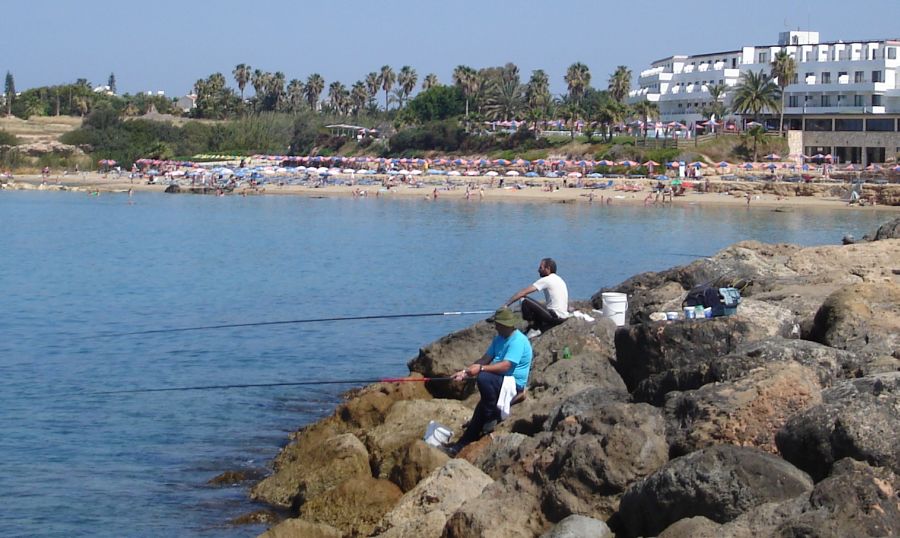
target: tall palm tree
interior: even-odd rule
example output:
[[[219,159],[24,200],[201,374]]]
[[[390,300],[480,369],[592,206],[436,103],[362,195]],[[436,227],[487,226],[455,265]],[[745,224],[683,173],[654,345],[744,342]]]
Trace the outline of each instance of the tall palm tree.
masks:
[[[507,120],[514,119],[521,110],[524,103],[524,93],[523,88],[519,81],[518,77],[507,76],[493,80],[485,97],[485,107],[486,117],[491,120]]]
[[[234,68],[233,73],[232,73],[240,91],[242,103],[244,100],[244,90],[251,77],[251,66],[241,63]]]
[[[764,110],[774,111],[779,108],[780,91],[777,85],[772,82],[762,70],[758,72],[748,71],[741,75],[740,81],[736,87],[732,101],[732,106],[735,112],[744,115],[750,114],[755,121],[759,116]]]
[[[306,85],[306,97],[310,107],[313,111],[318,110],[318,104],[321,93],[324,90],[325,82],[322,76],[317,73],[313,73],[308,77]]]
[[[742,135],[745,142],[752,142],[753,146],[753,160],[755,163],[758,159],[758,145],[765,141],[765,129],[759,125],[754,125]]]
[[[257,98],[263,98],[269,83],[268,84],[269,73],[263,71],[259,69],[255,69],[250,80],[255,92]]]
[[[330,106],[332,107],[337,114],[343,114],[345,103],[344,97],[346,90],[343,84],[338,81],[334,81],[329,85],[328,98]]]
[[[299,111],[305,97],[305,85],[298,79],[292,79],[287,86],[287,99],[293,112]]]
[[[403,99],[406,100],[415,88],[418,78],[416,71],[412,67],[404,65],[401,69],[398,75],[398,83],[401,89],[402,89]],[[403,104],[401,101],[400,105],[402,109]]]
[[[284,73],[279,71],[274,74],[269,80],[268,91],[269,97],[272,103],[273,109],[277,109],[284,104],[286,93],[285,91],[286,77]]]
[[[363,81],[357,81],[352,86],[350,92],[350,100],[357,118],[364,108],[369,98],[369,94],[366,85]]]
[[[619,65],[610,77],[608,84],[608,91],[611,97],[618,102],[622,103],[628,94],[631,88],[632,73],[625,65]]]
[[[584,95],[585,91],[590,84],[591,76],[589,69],[586,65],[580,62],[576,62],[569,66],[564,78],[568,87],[569,95],[574,99],[579,102]]]
[[[774,57],[771,66],[771,76],[777,79],[777,83],[781,91],[780,131],[782,136],[784,136],[784,106],[785,90],[788,85],[792,84],[797,73],[797,67],[795,59],[785,50],[780,50]]]
[[[462,91],[466,100],[466,117],[469,117],[469,106],[470,98],[475,95],[480,85],[479,77],[476,71],[471,67],[463,65],[459,65],[454,69],[452,77],[454,82]]]
[[[705,115],[709,118],[715,117],[720,119],[724,117],[727,111],[723,101],[728,87],[723,84],[714,84],[708,87],[708,92],[713,103],[704,108]]]
[[[659,109],[658,104],[647,100],[643,100],[636,103],[633,108],[634,113],[638,115],[644,123],[644,134],[646,137],[648,130],[647,126],[650,120],[655,120],[659,118]]]
[[[379,73],[375,72],[371,72],[366,75],[365,84],[367,89],[370,101],[374,100],[375,97],[380,89],[381,85],[381,78]]]
[[[383,65],[380,70],[381,88],[385,93],[385,111],[388,111],[388,105],[389,93],[393,87],[393,86],[396,81],[396,75],[391,67],[387,65]]]
[[[440,84],[438,80],[437,75],[433,73],[429,73],[423,80],[422,86],[422,90],[426,91],[439,85]]]

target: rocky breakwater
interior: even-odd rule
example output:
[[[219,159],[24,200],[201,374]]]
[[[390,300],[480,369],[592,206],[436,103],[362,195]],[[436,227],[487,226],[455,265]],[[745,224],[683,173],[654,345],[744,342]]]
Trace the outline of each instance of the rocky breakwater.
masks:
[[[608,319],[591,322],[572,319],[534,339],[534,362],[528,397],[492,435],[468,446],[454,460],[420,441],[429,420],[438,420],[459,433],[477,399],[471,384],[423,386],[419,384],[375,385],[356,392],[329,417],[298,432],[274,462],[272,474],[252,488],[252,498],[280,507],[292,516],[272,527],[264,536],[502,537],[643,536],[884,536],[900,534],[900,246],[897,222],[874,235],[880,240],[843,246],[802,247],[744,242],[728,247],[712,257],[657,273],[638,274],[611,289],[629,294],[628,326],[616,329]],[[493,332],[488,323],[480,322],[425,347],[408,365],[413,375],[446,376],[481,355]],[[701,320],[649,321],[649,312],[675,310],[692,286],[720,277],[742,289],[744,300],[734,316]]]

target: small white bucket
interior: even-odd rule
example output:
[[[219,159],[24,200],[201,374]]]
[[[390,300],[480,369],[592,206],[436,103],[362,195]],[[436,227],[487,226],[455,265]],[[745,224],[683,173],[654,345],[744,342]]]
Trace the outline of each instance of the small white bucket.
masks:
[[[452,437],[453,433],[450,429],[443,425],[432,420],[428,424],[424,438],[424,442],[430,446],[439,447],[448,443]]]
[[[625,316],[627,308],[627,295],[623,293],[605,292],[602,295],[602,310],[603,316],[612,319],[617,326],[621,327],[625,325]]]

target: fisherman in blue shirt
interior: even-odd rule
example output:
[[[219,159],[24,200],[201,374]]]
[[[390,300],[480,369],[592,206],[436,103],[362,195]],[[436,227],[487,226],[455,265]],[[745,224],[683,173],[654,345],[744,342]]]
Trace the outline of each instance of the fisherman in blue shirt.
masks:
[[[517,317],[508,308],[504,307],[497,310],[488,321],[493,323],[497,333],[484,355],[474,363],[463,370],[453,375],[454,380],[462,380],[468,377],[475,377],[481,398],[474,411],[471,421],[459,441],[446,447],[448,453],[455,456],[464,446],[492,432],[494,428],[501,418],[498,402],[505,376],[513,376],[516,394],[521,394],[526,388],[532,360],[532,347],[527,337],[516,328]]]

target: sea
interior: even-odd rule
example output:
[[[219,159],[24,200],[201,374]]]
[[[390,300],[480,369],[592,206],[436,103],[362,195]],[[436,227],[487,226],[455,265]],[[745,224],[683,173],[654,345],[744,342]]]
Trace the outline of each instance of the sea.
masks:
[[[303,319],[492,310],[535,279],[540,258],[554,257],[574,299],[583,299],[634,274],[684,264],[744,239],[807,245],[836,244],[848,233],[859,237],[896,215],[892,212],[808,209],[774,212],[769,208],[679,206],[668,207],[374,198],[319,198],[286,196],[224,197],[138,193],[94,196],[70,192],[0,191],[0,536],[256,536],[264,525],[234,526],[229,520],[262,507],[248,501],[248,484],[214,488],[207,481],[227,470],[262,472],[295,430],[330,413],[351,384],[290,386],[101,394],[109,391],[225,385],[378,379],[407,374],[406,363],[426,344],[477,321],[479,316],[441,316],[236,327],[182,332],[145,332],[181,328]]]

